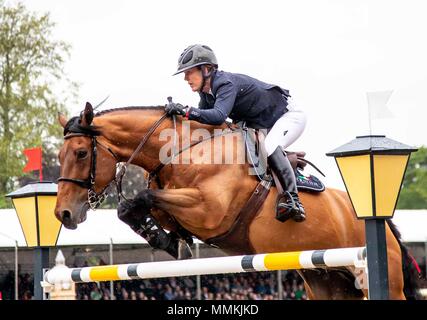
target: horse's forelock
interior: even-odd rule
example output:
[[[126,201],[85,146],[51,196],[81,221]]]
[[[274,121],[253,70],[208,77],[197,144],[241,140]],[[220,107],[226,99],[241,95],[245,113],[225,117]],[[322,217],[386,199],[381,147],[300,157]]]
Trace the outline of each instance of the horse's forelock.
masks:
[[[63,134],[64,136],[68,134],[69,133],[79,133],[91,136],[96,136],[100,135],[99,127],[91,125],[89,126],[82,126],[80,117],[76,116],[70,119],[67,123],[64,128]]]
[[[71,132],[70,128],[71,128],[77,120],[78,123],[79,117],[71,117],[73,118],[69,119],[64,128],[63,133],[64,136],[70,132]]]

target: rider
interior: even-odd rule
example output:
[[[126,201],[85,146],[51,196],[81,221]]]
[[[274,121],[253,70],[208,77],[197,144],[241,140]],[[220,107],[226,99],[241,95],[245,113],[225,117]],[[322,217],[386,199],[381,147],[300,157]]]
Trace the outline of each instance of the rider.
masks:
[[[306,116],[302,111],[295,108],[288,90],[282,88],[278,86],[265,83],[246,75],[219,71],[216,57],[212,49],[205,45],[196,44],[188,47],[184,50],[179,58],[177,71],[174,75],[185,73],[184,80],[188,82],[192,90],[199,93],[200,97],[199,108],[189,107],[184,108],[181,104],[173,103],[167,105],[166,110],[169,115],[177,114],[204,124],[219,125],[225,122],[228,117],[236,121],[245,121],[248,127],[256,129],[269,129],[265,141],[265,147],[267,152],[269,165],[277,177],[284,191],[278,198],[276,209],[276,218],[283,222],[290,218],[298,222],[305,221],[305,210],[298,197],[295,174],[290,162],[281,147],[287,148],[302,134],[306,123]]]

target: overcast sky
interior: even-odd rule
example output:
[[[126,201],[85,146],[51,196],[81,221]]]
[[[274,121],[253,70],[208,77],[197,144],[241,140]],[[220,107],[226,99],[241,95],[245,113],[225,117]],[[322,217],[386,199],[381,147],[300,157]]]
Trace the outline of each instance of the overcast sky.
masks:
[[[166,97],[171,95],[177,103],[196,106],[198,102],[198,95],[192,92],[181,75],[173,77],[179,55],[189,44],[200,43],[209,45],[215,52],[222,70],[247,74],[269,83],[273,83],[289,89],[295,101],[308,115],[307,129],[290,150],[306,150],[308,159],[316,163],[328,176],[324,180],[328,186],[343,188],[342,182],[333,159],[324,154],[360,135],[369,134],[367,92],[394,90],[387,105],[395,118],[372,121],[373,133],[383,134],[400,142],[416,146],[427,145],[426,123],[427,53],[427,4],[425,0],[416,1],[338,0],[250,1],[246,0],[200,1],[72,0],[23,0],[24,4],[31,10],[51,13],[52,20],[57,23],[55,37],[72,44],[71,58],[67,64],[67,72],[71,79],[81,84],[79,104],[69,106],[70,113],[76,114],[82,109],[86,100],[96,104],[110,95],[103,108],[121,107],[131,105],[158,105],[166,103]]]

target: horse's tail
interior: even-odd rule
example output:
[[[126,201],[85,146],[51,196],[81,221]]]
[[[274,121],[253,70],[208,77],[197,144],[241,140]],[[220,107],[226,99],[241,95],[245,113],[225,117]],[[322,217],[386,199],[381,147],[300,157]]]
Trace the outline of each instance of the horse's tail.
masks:
[[[401,239],[401,235],[396,225],[392,221],[388,219],[387,221],[390,228],[393,234],[397,240],[399,244],[401,250],[402,256],[402,266],[404,281],[404,294],[407,300],[418,300],[422,299],[419,289],[420,289],[419,280],[421,275],[420,270],[414,258],[410,254],[407,247],[402,243]]]

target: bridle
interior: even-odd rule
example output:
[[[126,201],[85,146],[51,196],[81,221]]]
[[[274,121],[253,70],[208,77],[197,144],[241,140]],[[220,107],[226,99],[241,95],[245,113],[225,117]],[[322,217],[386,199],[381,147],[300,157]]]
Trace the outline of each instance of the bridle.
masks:
[[[83,188],[88,190],[88,203],[91,209],[94,210],[98,208],[108,195],[108,189],[114,182],[117,188],[118,200],[120,202],[122,198],[126,199],[122,192],[122,181],[124,174],[125,176],[127,166],[132,162],[135,157],[141,150],[144,145],[152,134],[168,115],[166,113],[158,120],[157,120],[143,138],[140,143],[126,163],[120,167],[114,179],[103,188],[99,194],[95,190],[96,169],[97,159],[97,144],[108,151],[116,159],[116,166],[119,165],[120,161],[119,157],[107,146],[105,146],[98,141],[96,135],[92,135],[87,133],[75,132],[70,131],[71,133],[64,135],[65,140],[77,137],[88,137],[92,139],[91,148],[92,148],[91,165],[89,175],[85,180],[60,176],[57,180],[59,183],[60,181],[73,183]]]
[[[62,177],[58,178],[57,181],[70,182],[88,190],[88,203],[91,209],[95,210],[98,208],[108,195],[108,190],[113,182],[116,186],[119,204],[123,198],[127,200],[122,191],[122,181],[128,166],[142,149],[145,144],[154,132],[168,116],[166,112],[162,117],[157,120],[143,138],[126,163],[122,164],[119,158],[109,147],[102,144],[97,140],[96,135],[85,133],[69,131],[64,137],[64,139],[69,139],[75,137],[79,137],[83,136],[91,138],[92,142],[91,146],[92,148],[91,166],[88,178],[83,180],[74,178]],[[97,144],[108,151],[116,159],[116,177],[104,187],[100,193],[97,193],[94,188],[95,186],[96,171],[97,155]],[[231,133],[236,129],[232,129],[230,125],[228,125],[230,130],[229,132],[218,134],[214,134],[207,138],[195,142],[184,148],[177,153],[173,155],[166,161],[161,163],[151,172],[149,174],[146,187],[149,188],[153,178],[157,178],[160,171],[165,165],[172,162],[174,156],[176,156],[182,152],[202,142],[213,138],[217,136]],[[175,125],[175,117],[174,119],[174,127]]]
[[[65,140],[70,139],[76,137],[88,137],[92,139],[91,148],[92,148],[91,165],[89,175],[85,180],[81,179],[62,177],[58,178],[57,181],[71,182],[85,189],[88,189],[88,201],[89,205],[92,210],[97,209],[107,196],[108,195],[107,190],[111,183],[115,181],[115,179],[108,184],[100,193],[97,193],[94,188],[95,186],[96,173],[97,153],[97,145],[99,145],[108,151],[115,159],[118,163],[119,159],[118,156],[108,147],[100,143],[95,136],[82,133],[69,133],[64,138]]]

